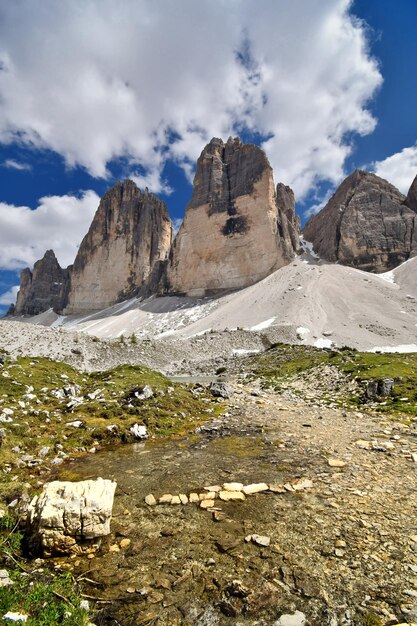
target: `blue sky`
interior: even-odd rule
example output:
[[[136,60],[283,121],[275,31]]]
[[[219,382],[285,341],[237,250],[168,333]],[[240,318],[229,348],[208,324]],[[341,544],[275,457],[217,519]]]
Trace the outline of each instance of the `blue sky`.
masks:
[[[276,183],[281,181],[295,188],[298,212],[304,220],[309,211],[317,210],[346,174],[360,166],[379,173],[405,192],[417,173],[417,40],[415,33],[417,6],[416,0],[279,0],[181,0],[177,2],[141,0],[73,0],[12,3],[0,0],[0,266],[0,313],[6,310],[21,269],[39,258],[51,246],[64,266],[72,261],[101,196],[118,178],[133,177],[141,187],[148,186],[166,201],[172,218],[179,223],[190,195],[195,160],[211,136],[239,135],[264,147],[273,166]]]

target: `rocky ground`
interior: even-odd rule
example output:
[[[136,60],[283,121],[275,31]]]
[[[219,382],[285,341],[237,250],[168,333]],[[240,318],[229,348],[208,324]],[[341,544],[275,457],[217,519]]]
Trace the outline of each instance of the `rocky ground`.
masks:
[[[410,623],[417,620],[417,536],[414,516],[416,479],[417,420],[409,424],[365,412],[351,412],[295,401],[290,397],[236,385],[226,415],[199,429],[192,438],[153,445],[141,444],[133,451],[126,448],[101,454],[67,469],[71,478],[103,476],[118,481],[113,534],[93,559],[56,560],[56,568],[75,570],[76,574],[91,581],[87,594],[98,599],[96,624],[222,625],[255,625],[290,624],[316,626],[368,625]],[[147,506],[144,498],[152,492],[157,499],[165,494],[186,494],[231,481],[272,484],[274,490],[247,496],[244,501],[226,502],[216,499],[211,510],[204,510],[197,504]],[[252,534],[259,535],[270,545],[244,540]],[[292,615],[294,621],[278,621],[282,615]]]

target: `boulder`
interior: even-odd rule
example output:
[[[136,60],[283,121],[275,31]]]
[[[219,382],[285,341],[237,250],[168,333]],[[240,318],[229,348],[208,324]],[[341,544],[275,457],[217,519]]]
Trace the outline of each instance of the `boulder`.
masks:
[[[389,396],[391,395],[394,388],[394,379],[390,378],[380,379],[370,380],[366,382],[366,394],[367,398],[371,400]]]
[[[32,545],[40,548],[45,556],[50,556],[54,554],[69,554],[76,553],[82,550],[82,544],[90,545],[93,540],[108,535],[110,531],[110,526],[116,482],[99,478],[95,480],[87,480],[78,482],[56,481],[44,485],[42,493],[34,497],[28,508],[28,527]]]
[[[304,238],[313,244],[313,249],[322,259],[332,262],[337,262],[367,271],[382,272],[392,269],[415,254],[417,250],[416,213],[407,203],[413,204],[413,192],[407,200],[393,185],[373,174],[358,170],[346,178],[323,209],[308,221],[303,232]]]
[[[291,193],[280,188],[279,199],[276,194],[271,167],[263,150],[255,145],[242,143],[239,138],[230,138],[225,144],[221,139],[213,138],[200,154],[194,180],[192,197],[186,209],[184,219],[173,245],[167,270],[167,292],[200,296],[248,286],[260,280],[292,260],[297,237],[293,233],[296,224]]]

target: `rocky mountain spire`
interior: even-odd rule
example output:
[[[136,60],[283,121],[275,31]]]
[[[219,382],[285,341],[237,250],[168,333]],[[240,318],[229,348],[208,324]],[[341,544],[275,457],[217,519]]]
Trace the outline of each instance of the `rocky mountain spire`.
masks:
[[[369,271],[383,272],[398,265],[417,252],[417,235],[415,227],[416,213],[405,204],[405,198],[394,186],[374,174],[357,170],[346,178],[324,208],[310,219],[304,229],[304,238],[313,243],[314,250],[323,259],[348,265]]]
[[[18,315],[36,315],[51,308],[57,310],[61,310],[66,303],[69,286],[69,281],[70,273],[68,268],[66,269],[61,268],[53,251],[54,250],[48,250],[42,259],[35,262],[32,272],[28,267],[21,272],[20,281],[20,289],[17,296],[16,305],[13,310],[13,314]]]
[[[184,220],[173,246],[168,269],[168,291],[175,293],[186,293],[194,295],[244,287],[263,278],[273,271],[290,262],[294,255],[294,243],[289,232],[295,226],[286,213],[290,214],[290,200],[283,209],[277,205],[271,166],[263,150],[253,144],[243,144],[239,138],[230,138],[225,144],[221,139],[213,138],[200,154],[194,180],[192,197],[186,209]]]
[[[142,192],[132,180],[126,180],[123,184],[118,183],[103,196],[88,232],[81,244],[75,260],[71,277],[71,285],[66,313],[105,308],[115,303],[139,293],[157,264],[167,257],[172,241],[172,225],[165,204],[154,195],[146,190]]]
[[[417,213],[417,174],[409,190],[406,198],[405,203],[408,207]]]

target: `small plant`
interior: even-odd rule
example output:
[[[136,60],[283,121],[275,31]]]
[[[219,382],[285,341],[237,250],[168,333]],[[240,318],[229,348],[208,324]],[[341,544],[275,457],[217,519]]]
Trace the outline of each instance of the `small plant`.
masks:
[[[383,626],[383,622],[381,618],[379,616],[372,612],[367,612],[362,618],[360,624],[360,626]]]
[[[136,345],[137,343],[137,338],[135,334],[136,333],[133,333],[130,338],[131,343],[132,345]]]
[[[119,340],[120,344],[124,344],[125,343],[125,339],[123,334],[121,334]]]

